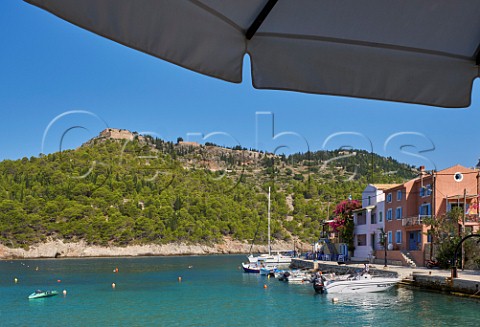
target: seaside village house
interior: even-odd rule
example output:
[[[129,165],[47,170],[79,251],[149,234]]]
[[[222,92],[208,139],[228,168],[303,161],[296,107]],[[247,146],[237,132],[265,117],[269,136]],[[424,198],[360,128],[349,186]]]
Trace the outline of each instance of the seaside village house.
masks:
[[[362,195],[362,208],[354,212],[354,223],[355,245],[354,260],[367,260],[378,263],[383,263],[386,254],[388,262],[405,265],[418,266],[424,266],[425,260],[430,258],[432,249],[430,236],[428,232],[430,228],[425,222],[425,217],[441,217],[456,207],[464,208],[464,215],[459,222],[459,232],[464,228],[466,234],[474,233],[480,231],[479,206],[479,186],[480,170],[467,168],[458,165],[436,172],[425,172],[424,167],[420,167],[420,176],[403,184],[391,185],[368,185]],[[386,253],[382,243],[382,231],[385,232],[388,246]]]
[[[349,259],[348,254],[348,248],[347,244],[343,243],[339,243],[338,233],[333,231],[329,224],[334,220],[328,220],[323,223],[322,229],[320,233],[320,238],[317,242],[313,244],[312,254],[316,259],[330,261],[345,261]]]
[[[372,261],[375,256],[375,252],[383,249],[383,246],[381,245],[382,233],[385,229],[385,195],[384,190],[392,188],[399,184],[369,184],[362,193],[362,208],[358,209],[353,212],[354,226],[354,244],[355,248],[354,253],[353,260],[367,260]]]

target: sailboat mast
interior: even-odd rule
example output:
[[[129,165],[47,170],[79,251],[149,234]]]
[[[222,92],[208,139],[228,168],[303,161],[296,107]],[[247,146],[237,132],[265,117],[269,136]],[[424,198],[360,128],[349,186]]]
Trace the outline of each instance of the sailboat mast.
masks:
[[[270,188],[269,186],[268,193],[268,252],[269,256],[271,255],[271,251],[270,236],[270,205],[271,207],[270,198]]]

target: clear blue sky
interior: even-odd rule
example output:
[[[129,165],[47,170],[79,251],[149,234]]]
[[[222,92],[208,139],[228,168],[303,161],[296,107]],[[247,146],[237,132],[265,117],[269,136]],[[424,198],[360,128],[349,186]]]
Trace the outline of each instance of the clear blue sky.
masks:
[[[274,151],[276,147],[285,145],[284,152],[300,152],[348,146],[370,150],[370,140],[374,152],[416,165],[426,165],[428,169],[442,169],[458,163],[470,167],[476,164],[480,155],[478,128],[480,121],[480,83],[477,78],[474,88],[472,106],[467,109],[444,109],[414,105],[277,91],[255,90],[251,85],[246,58],[243,84],[232,84],[197,74],[125,47],[74,26],[20,0],[3,0],[0,5],[1,50],[0,55],[0,126],[3,136],[0,146],[0,160],[34,156],[59,150],[63,132],[71,128],[63,139],[62,148],[76,147],[97,134],[106,126],[127,129],[140,132],[147,131],[168,140],[174,140],[178,137],[189,138],[189,133],[214,134],[203,141]],[[287,134],[274,140],[271,136],[283,132]],[[273,113],[275,130],[272,132],[272,117],[265,112]],[[202,141],[199,136],[190,139]]]

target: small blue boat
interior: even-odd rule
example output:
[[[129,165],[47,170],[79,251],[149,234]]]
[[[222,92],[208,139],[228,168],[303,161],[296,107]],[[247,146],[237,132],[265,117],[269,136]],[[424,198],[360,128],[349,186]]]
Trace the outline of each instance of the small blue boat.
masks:
[[[57,295],[58,295],[58,291],[52,290],[54,291],[44,291],[38,290],[28,296],[28,299],[36,299],[40,298],[51,297]]]
[[[242,263],[242,267],[245,273],[260,273],[260,269],[261,267],[259,265],[255,264]]]
[[[253,263],[242,263],[242,265],[244,272],[249,273],[259,273],[263,275],[267,275],[275,273],[274,272],[274,270],[278,267],[275,265],[270,265],[263,263],[259,264]]]

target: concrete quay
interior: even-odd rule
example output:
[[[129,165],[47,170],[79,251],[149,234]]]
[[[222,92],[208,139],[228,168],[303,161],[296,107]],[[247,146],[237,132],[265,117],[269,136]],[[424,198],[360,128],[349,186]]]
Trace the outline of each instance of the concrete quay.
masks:
[[[369,264],[370,274],[380,276],[398,277],[402,279],[402,285],[421,288],[422,289],[434,290],[449,293],[455,295],[475,298],[480,299],[480,271],[464,270],[466,271],[458,270],[458,278],[451,279],[451,270],[433,269],[429,269],[422,267],[415,268],[395,265],[389,265],[385,267],[381,264]],[[338,264],[337,262],[316,260],[315,261],[296,258],[292,260],[292,267],[303,269],[318,269],[326,273],[330,273],[343,274],[359,272],[364,268],[364,262],[348,262],[345,264]]]

